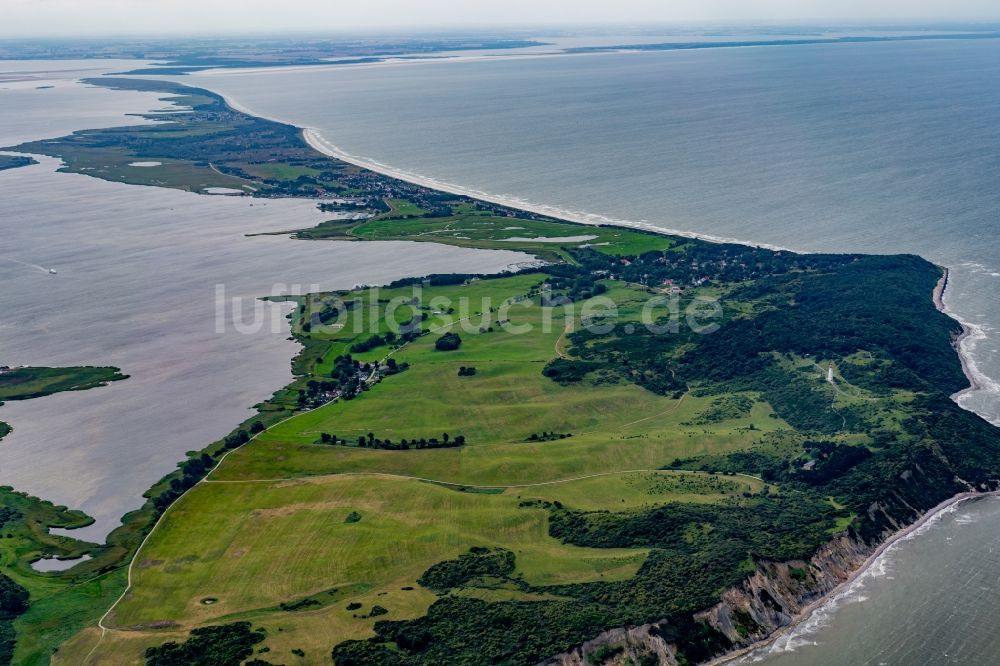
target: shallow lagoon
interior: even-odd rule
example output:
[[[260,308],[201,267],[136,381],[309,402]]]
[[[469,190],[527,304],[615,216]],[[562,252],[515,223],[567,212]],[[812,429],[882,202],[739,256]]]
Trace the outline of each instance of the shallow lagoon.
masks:
[[[97,522],[73,535],[101,541],[126,512],[141,505],[141,494],[191,451],[213,442],[251,414],[251,407],[291,380],[289,361],[300,347],[289,339],[282,305],[260,305],[266,324],[255,334],[241,334],[232,323],[232,298],[242,298],[244,322],[250,322],[257,297],[270,295],[276,284],[286,290],[337,289],[436,272],[498,271],[528,258],[521,253],[465,249],[424,243],[359,243],[294,241],[284,236],[247,237],[243,234],[306,227],[326,219],[310,201],[198,195],[172,190],[110,183],[81,175],[55,173],[59,161],[43,157],[38,165],[0,172],[0,284],[0,363],[11,365],[115,365],[132,377],[107,387],[0,406],[0,418],[15,428],[0,444],[0,483],[88,512]],[[51,137],[71,129],[45,119],[49,90],[17,90],[17,105],[7,104],[0,89],[0,124],[4,142]],[[111,92],[61,81],[75,99],[85,123],[125,124],[124,114],[163,105],[143,94]],[[216,285],[224,286],[229,311],[222,335],[216,329]],[[11,114],[23,117],[15,131],[5,121]]]

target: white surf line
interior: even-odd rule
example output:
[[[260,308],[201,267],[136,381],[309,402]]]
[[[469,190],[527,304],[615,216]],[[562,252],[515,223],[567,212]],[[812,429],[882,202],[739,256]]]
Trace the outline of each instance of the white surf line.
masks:
[[[987,497],[1000,497],[1000,490],[989,492],[968,492],[960,493],[942,502],[928,511],[910,525],[899,530],[887,539],[854,571],[842,582],[829,592],[807,605],[783,627],[779,627],[769,636],[751,645],[717,657],[703,665],[706,666],[721,666],[735,661],[773,644],[781,637],[791,635],[812,617],[830,604],[835,603],[851,590],[852,586],[857,583],[883,558],[901,543],[921,535],[925,529],[931,526],[947,513],[965,501]]]
[[[461,186],[392,167],[369,158],[360,157],[349,153],[324,138],[315,127],[301,128],[304,140],[314,149],[328,156],[383,175],[424,187],[471,198],[553,218],[593,226],[603,225],[644,230],[661,235],[682,237],[717,243],[731,243],[774,250],[793,251],[803,255],[811,253],[775,245],[658,226],[652,223],[566,209],[550,205],[538,204],[512,196],[499,195]],[[224,95],[226,102],[238,110],[251,115],[257,115],[245,107],[241,107]],[[266,118],[275,122],[285,122],[274,118]]]
[[[49,269],[39,265],[19,260],[12,257],[0,257],[0,260],[6,261],[21,265],[26,267],[35,269],[45,273],[49,273]]]
[[[729,663],[772,644],[783,636],[790,635],[817,613],[834,603],[844,594],[893,548],[899,543],[922,533],[923,528],[938,520],[948,510],[967,500],[979,497],[1000,497],[999,491],[982,493],[961,493],[943,502],[927,512],[911,525],[903,528],[884,541],[846,580],[829,592],[807,606],[784,627],[778,629],[761,641],[713,660],[705,666],[718,666]],[[987,337],[980,327],[965,320],[948,307],[947,297],[952,278],[951,271],[945,266],[945,273],[934,289],[932,298],[939,309],[962,325],[963,333],[955,342],[954,346],[961,361],[970,386],[951,396],[952,400],[962,408],[978,414],[962,404],[962,397],[983,389],[982,381],[992,388],[1000,388],[1000,384],[978,369],[967,346],[970,338],[977,341]],[[1000,426],[996,421],[992,424]]]
[[[579,213],[550,206],[538,205],[511,197],[493,195],[415,175],[383,165],[375,161],[353,156],[323,138],[317,128],[301,128],[304,140],[317,151],[339,160],[388,176],[426,187],[462,196],[467,196],[539,214],[584,224],[604,224],[620,227],[641,229],[663,235],[672,235],[719,243],[732,243],[768,249],[793,251],[800,254],[807,254],[811,252],[733,238],[721,237],[655,226],[649,223],[618,219],[596,214]],[[997,383],[980,371],[961,342],[958,346],[959,355],[975,376],[969,376],[974,385],[952,397],[959,405],[962,396],[979,389],[976,380],[983,379],[992,384]],[[101,640],[109,629],[102,623],[131,587],[132,568],[139,552],[167,512],[174,504],[170,505],[140,544],[129,567],[129,583],[125,591],[99,621],[102,632]],[[219,91],[211,91],[220,96],[234,110],[282,124],[295,125],[283,120],[254,112]],[[947,307],[944,297],[947,292],[947,284],[942,295],[946,313],[961,323],[969,332],[966,338],[980,339],[978,333],[985,337],[979,327],[963,320]],[[208,476],[218,468],[231,451],[223,455],[207,476],[193,486],[209,480]],[[740,655],[733,655],[713,663],[721,663],[735,658]],[[817,607],[822,605],[831,597],[827,596],[817,602]],[[428,479],[429,482],[476,487],[466,484],[451,484]],[[87,656],[85,662],[99,646],[100,640]],[[311,477],[299,477],[299,479],[280,479],[280,481],[301,480]],[[762,481],[758,476],[740,474],[747,477]],[[282,423],[301,414],[296,414],[281,422]],[[212,90],[208,85],[203,85],[207,89]],[[890,545],[887,541],[882,547]],[[775,638],[783,632],[777,632]],[[226,481],[209,481],[215,483]],[[868,569],[864,566],[860,571]]]
[[[809,254],[813,252],[770,244],[657,226],[648,222],[617,218],[600,214],[569,210],[549,205],[536,204],[516,197],[492,194],[398,169],[371,159],[351,154],[324,138],[318,128],[299,126],[280,118],[259,113],[240,103],[226,94],[211,88],[211,82],[190,82],[191,87],[201,87],[221,97],[227,105],[235,111],[266,120],[300,129],[304,141],[316,151],[338,160],[393,178],[416,185],[460,196],[464,196],[540,215],[591,226],[605,225],[623,228],[640,229],[661,235],[682,237],[717,243],[729,243],[774,250],[795,252],[799,254]]]
[[[947,269],[939,288],[935,290],[938,308],[961,325],[964,332],[954,341],[954,347],[960,358],[963,370],[969,383],[968,387],[952,395],[951,399],[964,409],[979,413],[963,404],[965,398],[979,392],[1000,393],[1000,382],[988,375],[980,369],[972,352],[978,342],[989,338],[981,326],[964,319],[949,306],[949,290],[952,280],[951,271]],[[982,415],[988,422],[1000,427],[1000,419],[991,420]]]

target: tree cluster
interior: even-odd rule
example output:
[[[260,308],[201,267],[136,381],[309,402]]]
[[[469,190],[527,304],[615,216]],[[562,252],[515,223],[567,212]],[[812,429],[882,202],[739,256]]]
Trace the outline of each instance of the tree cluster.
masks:
[[[461,338],[456,333],[448,332],[443,335],[435,341],[435,349],[439,351],[450,351],[457,350],[461,344]]]

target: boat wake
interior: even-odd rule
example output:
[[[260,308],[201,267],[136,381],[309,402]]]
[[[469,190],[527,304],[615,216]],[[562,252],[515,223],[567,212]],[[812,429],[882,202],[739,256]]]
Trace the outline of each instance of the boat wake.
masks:
[[[55,270],[31,263],[22,261],[11,257],[0,257],[0,260],[6,261],[49,274],[56,274]]]

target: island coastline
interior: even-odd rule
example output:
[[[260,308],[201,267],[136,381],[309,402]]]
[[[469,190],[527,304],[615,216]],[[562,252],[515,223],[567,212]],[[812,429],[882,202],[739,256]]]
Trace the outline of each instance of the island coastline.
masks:
[[[791,633],[828,605],[837,601],[841,595],[850,591],[853,585],[873,569],[889,552],[894,546],[915,536],[924,528],[934,523],[948,512],[964,502],[991,497],[1000,497],[1000,490],[987,492],[964,492],[949,498],[927,512],[916,521],[892,534],[875,549],[858,568],[853,571],[848,577],[834,588],[805,607],[787,624],[777,629],[766,638],[753,644],[706,662],[701,666],[720,666],[731,663],[752,653],[772,645],[781,638]]]
[[[953,345],[961,362],[963,371],[969,383],[967,387],[955,393],[951,397],[954,402],[965,408],[962,402],[964,398],[978,392],[987,390],[986,383],[994,381],[979,370],[969,348],[970,343],[985,338],[983,331],[976,325],[961,318],[958,314],[948,307],[947,300],[948,288],[951,283],[951,273],[949,268],[943,267],[944,273],[934,291],[933,297],[935,306],[942,312],[959,322],[962,328],[961,333],[954,338]]]
[[[552,206],[537,204],[514,197],[498,195],[460,186],[392,167],[376,161],[352,155],[323,137],[319,129],[306,126],[299,126],[282,119],[255,111],[203,82],[199,82],[205,89],[222,98],[226,105],[234,111],[265,120],[296,127],[305,143],[314,150],[329,157],[385,176],[423,187],[500,205],[569,222],[594,226],[612,226],[645,231],[665,236],[675,236],[717,243],[728,243],[808,255],[808,252],[783,246],[680,229],[670,229],[642,222],[596,214],[574,211]]]
[[[663,228],[648,224],[536,205],[514,198],[496,196],[424,177],[351,155],[323,138],[316,128],[300,127],[302,138],[313,149],[336,159],[391,177],[425,187],[474,198],[582,224],[598,224],[636,228],[660,234],[687,237],[718,243],[732,243],[781,250],[786,248],[749,241]],[[979,497],[998,496],[999,491],[989,493],[967,492],[953,496],[925,513],[918,520],[887,537],[849,577],[832,590],[811,603],[794,618],[791,623],[777,630],[764,640],[707,662],[707,666],[717,666],[731,662],[754,651],[770,645],[806,621],[822,608],[833,601],[870,570],[895,545],[905,540],[958,504]],[[962,326],[962,333],[954,339],[953,344],[969,383],[968,387],[953,395],[952,399],[957,403],[962,396],[982,388],[971,369],[967,351],[961,343],[974,333],[972,328],[948,309],[945,303],[945,296],[950,280],[950,268],[942,267],[943,273],[932,294],[932,300],[938,309],[954,319]],[[279,122],[286,122],[279,119],[259,115],[227,96],[218,92],[229,106],[241,112]]]
[[[582,224],[598,224],[640,229],[664,235],[688,237],[715,243],[731,243],[784,251],[788,248],[686,231],[667,229],[648,224],[590,214],[582,214],[551,207],[534,205],[515,198],[497,196],[457,186],[389,167],[377,162],[353,156],[323,138],[315,128],[302,127],[301,134],[306,143],[314,149],[329,156],[381,174],[430,188],[480,199],[503,205]],[[920,530],[936,521],[948,511],[964,502],[975,499],[1000,496],[1000,491],[984,492],[963,492],[943,501],[914,522],[890,535],[840,584],[808,605],[794,617],[790,623],[776,630],[765,639],[704,663],[704,666],[721,666],[768,646],[799,627],[817,612],[834,601],[874,567],[896,545],[916,535]],[[960,397],[982,389],[973,371],[969,354],[962,343],[975,334],[972,325],[964,321],[946,306],[945,297],[951,278],[949,267],[941,267],[943,272],[931,296],[936,308],[961,324],[962,332],[953,340],[953,346],[959,358],[969,386],[953,395],[952,399],[961,407]],[[258,115],[223,94],[227,105],[248,115]],[[279,119],[268,118],[277,122],[284,122]]]
[[[303,140],[315,150],[328,156],[383,175],[422,186],[530,212],[584,225],[604,225],[643,230],[665,236],[677,236],[715,243],[727,243],[806,254],[811,252],[787,247],[684,230],[668,229],[650,224],[588,213],[580,213],[556,207],[533,204],[517,198],[500,196],[458,186],[390,167],[379,162],[354,156],[322,137],[318,129],[309,127],[299,127]],[[951,279],[950,268],[941,266],[943,273],[931,296],[936,308],[958,322],[963,330],[952,342],[970,385],[951,396],[960,407],[962,398],[983,389],[975,368],[975,363],[966,347],[967,341],[976,337],[975,326],[965,321],[946,305],[945,298]],[[228,106],[242,113],[281,123],[286,121],[254,112],[223,93],[212,91],[222,97]]]
[[[916,535],[920,530],[941,518],[946,512],[967,501],[989,497],[1000,497],[1000,491],[976,492],[962,492],[944,501],[925,513],[914,522],[890,535],[843,581],[834,588],[806,606],[786,625],[777,629],[765,639],[707,662],[704,666],[718,666],[731,663],[756,651],[768,647],[800,626],[829,604],[833,603],[885,557],[892,547]],[[961,406],[960,397],[982,389],[969,364],[968,352],[961,343],[974,333],[972,327],[947,308],[945,297],[950,281],[950,268],[942,267],[943,273],[932,294],[932,299],[938,310],[947,314],[961,324],[962,332],[953,340],[953,346],[960,359],[963,371],[969,382],[968,387],[952,395],[952,400]]]
[[[620,220],[602,219],[598,222],[593,217],[538,207],[529,207],[515,200],[485,196],[480,193],[453,187],[394,170],[388,167],[349,156],[322,140],[314,129],[305,128],[300,131],[304,140],[317,151],[340,160],[395,178],[422,186],[493,202],[507,206],[583,224],[598,224],[645,230],[666,236],[681,236],[713,242],[730,242],[756,247],[777,248],[747,242],[676,231]],[[799,625],[865,574],[892,546],[912,535],[954,506],[969,499],[991,495],[996,493],[967,492],[956,495],[924,513],[919,519],[885,539],[865,561],[841,584],[809,605],[789,624],[774,632],[766,640],[705,663],[712,664],[725,663],[772,643]],[[956,403],[963,394],[980,389],[962,342],[974,333],[972,327],[947,310],[945,299],[949,276],[946,268],[932,296],[935,305],[962,325],[963,332],[953,342],[970,386],[951,396]],[[249,115],[255,115],[226,98],[226,103],[236,110]],[[153,533],[152,528],[146,537]]]

